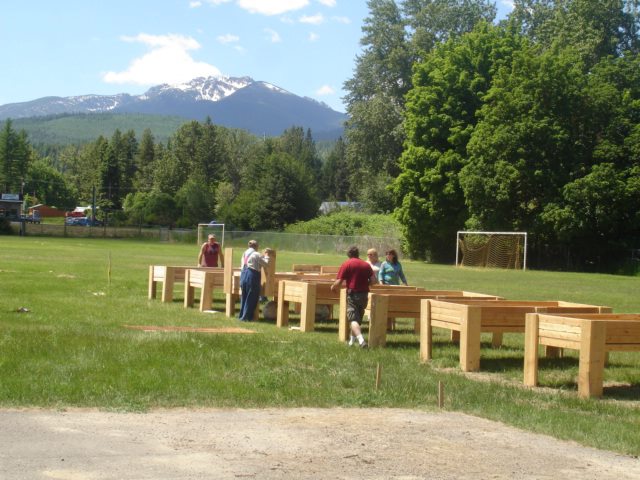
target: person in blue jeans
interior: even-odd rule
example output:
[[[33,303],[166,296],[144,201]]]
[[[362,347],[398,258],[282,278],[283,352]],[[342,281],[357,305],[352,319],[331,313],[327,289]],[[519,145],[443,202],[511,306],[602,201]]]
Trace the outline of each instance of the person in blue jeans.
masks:
[[[378,272],[378,279],[379,283],[389,285],[400,285],[400,282],[407,286],[407,281],[403,271],[401,263],[399,262],[397,252],[392,249],[386,252],[386,260],[382,263]]]
[[[265,249],[262,256],[258,251],[258,243],[255,239],[248,242],[248,249],[243,253],[241,263],[240,287],[241,291],[241,300],[240,305],[239,320],[244,321],[249,321],[253,320],[255,310],[259,301],[261,284],[261,268],[267,266],[269,262],[269,253],[270,249]]]

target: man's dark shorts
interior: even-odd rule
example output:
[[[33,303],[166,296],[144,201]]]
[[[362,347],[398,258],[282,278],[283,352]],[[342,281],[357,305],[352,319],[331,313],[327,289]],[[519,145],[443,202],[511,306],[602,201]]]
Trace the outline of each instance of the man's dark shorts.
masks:
[[[347,319],[350,323],[354,321],[361,324],[363,318],[364,312],[368,302],[368,292],[347,292]]]

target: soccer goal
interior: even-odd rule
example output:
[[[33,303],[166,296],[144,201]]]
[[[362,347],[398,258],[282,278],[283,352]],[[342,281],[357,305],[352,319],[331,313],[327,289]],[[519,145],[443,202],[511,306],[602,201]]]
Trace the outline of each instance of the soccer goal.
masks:
[[[198,224],[197,244],[200,245],[206,241],[208,235],[212,233],[216,235],[216,238],[222,249],[224,249],[225,225],[224,223],[209,223],[207,224]]]
[[[477,231],[458,231],[456,242],[456,266],[469,266],[526,270],[527,246],[527,232],[499,232]]]

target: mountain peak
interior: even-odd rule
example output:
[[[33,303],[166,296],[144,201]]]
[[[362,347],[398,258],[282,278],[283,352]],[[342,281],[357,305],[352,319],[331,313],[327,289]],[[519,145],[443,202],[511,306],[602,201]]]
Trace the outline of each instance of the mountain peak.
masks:
[[[144,99],[152,98],[155,96],[170,93],[176,93],[190,95],[194,100],[207,101],[218,101],[249,85],[254,84],[254,80],[250,77],[209,76],[211,77],[198,77],[184,83],[174,84],[162,84],[151,88],[139,98]]]
[[[215,123],[226,127],[243,129],[259,135],[280,135],[285,129],[295,126],[310,128],[318,137],[335,138],[341,135],[346,115],[333,110],[324,103],[305,97],[301,97],[268,82],[254,80],[250,77],[211,76],[195,78],[187,82],[172,85],[163,84],[152,87],[141,95],[135,96],[124,93],[113,95],[84,95],[69,97],[46,97],[31,101],[0,106],[0,120],[10,118],[14,119],[63,114],[100,113],[130,113],[172,116],[201,121],[210,116]]]

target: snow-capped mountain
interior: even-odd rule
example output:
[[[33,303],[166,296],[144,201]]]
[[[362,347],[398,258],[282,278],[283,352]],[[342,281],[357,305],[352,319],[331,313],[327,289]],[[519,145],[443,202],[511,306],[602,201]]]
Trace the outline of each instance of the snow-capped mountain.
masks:
[[[186,83],[172,85],[164,84],[150,88],[140,99],[152,98],[151,97],[179,91],[192,96],[197,100],[212,101],[214,102],[222,99],[249,85],[255,81],[249,77],[241,77],[237,78],[225,77],[199,77]]]
[[[164,84],[152,87],[142,95],[119,94],[115,95],[87,95],[68,97],[45,97],[31,101],[0,106],[0,120],[65,114],[112,113],[137,113],[157,115],[172,115],[201,121],[209,116],[214,123],[233,128],[241,128],[259,135],[279,135],[284,130],[293,126],[300,126],[311,129],[315,138],[336,137],[341,134],[346,115],[333,110],[325,104],[306,97],[301,97],[269,83],[255,80],[249,77],[200,77],[185,83],[172,85]]]

